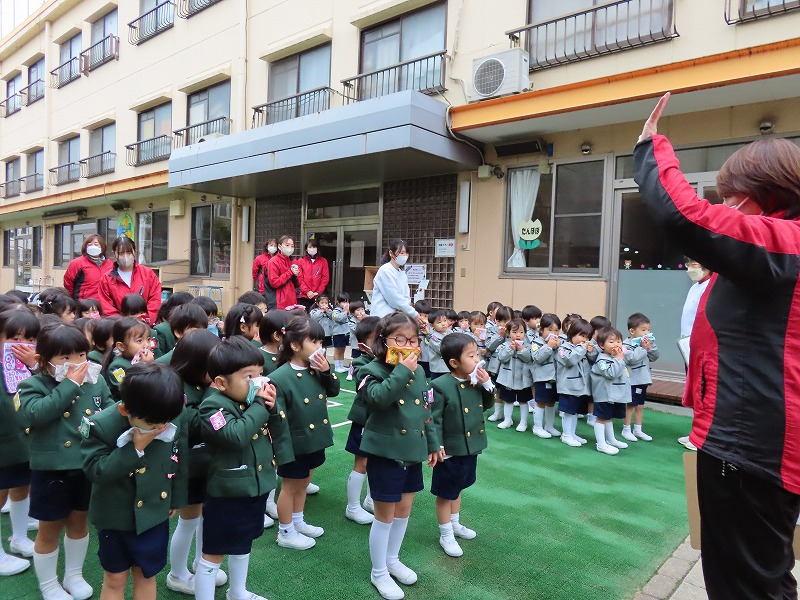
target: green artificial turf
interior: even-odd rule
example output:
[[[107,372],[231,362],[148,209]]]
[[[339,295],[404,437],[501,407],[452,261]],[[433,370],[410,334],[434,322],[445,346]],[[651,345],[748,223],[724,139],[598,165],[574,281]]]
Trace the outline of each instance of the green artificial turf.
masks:
[[[407,599],[467,600],[534,599],[632,599],[688,533],[682,466],[682,448],[675,440],[689,431],[689,418],[645,411],[645,430],[655,437],[653,442],[638,442],[612,458],[595,451],[591,430],[580,420],[577,433],[591,441],[582,448],[569,448],[556,439],[540,440],[527,431],[499,430],[488,422],[489,447],[478,460],[478,482],[464,493],[461,521],[478,532],[476,540],[460,541],[465,555],[459,559],[447,557],[439,547],[433,497],[429,492],[431,469],[424,467],[426,490],[418,494],[400,558],[420,575],[418,583],[405,589]],[[247,588],[272,600],[313,600],[380,599],[369,581],[368,526],[359,526],[344,518],[346,479],[353,465],[352,456],[343,450],[350,426],[335,427],[335,446],[327,451],[327,461],[313,476],[321,491],[307,500],[306,520],[327,530],[314,549],[303,552],[280,549],[275,542],[276,528],[269,529],[254,543]],[[0,580],[0,599],[40,599],[32,566],[26,573]],[[94,532],[84,572],[98,599],[102,574],[96,554]],[[344,404],[329,408],[332,424],[345,421],[353,395],[344,391],[334,400]],[[166,568],[158,577],[158,598],[176,600],[187,597],[165,589]],[[7,515],[2,515],[3,539],[11,533]],[[217,588],[217,600],[225,598],[225,588]]]

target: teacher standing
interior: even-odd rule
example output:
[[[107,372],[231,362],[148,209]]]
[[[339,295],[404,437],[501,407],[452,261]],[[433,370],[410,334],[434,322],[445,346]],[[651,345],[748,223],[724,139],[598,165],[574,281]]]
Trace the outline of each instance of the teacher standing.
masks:
[[[769,138],[757,141],[735,152],[722,166],[717,176],[717,190],[724,203],[716,206],[698,197],[679,169],[679,163],[667,138],[657,134],[657,123],[670,95],[665,94],[648,120],[634,150],[637,182],[650,216],[676,246],[714,272],[700,300],[690,340],[690,358],[683,403],[695,409],[690,441],[698,448],[697,483],[701,523],[702,562],[707,592],[710,600],[769,599],[797,598],[797,584],[790,571],[795,565],[792,541],[800,509],[800,267],[800,148],[785,139]]]
[[[297,304],[296,288],[299,284],[300,270],[298,266],[292,263],[290,258],[294,251],[294,241],[290,236],[284,235],[278,241],[278,253],[269,260],[267,272],[269,284],[275,289],[277,309],[282,309]]]
[[[404,267],[409,257],[408,248],[406,242],[396,237],[390,243],[386,252],[383,257],[382,264],[374,278],[370,315],[381,318],[397,311],[401,311],[413,318],[420,324],[427,323],[426,319],[415,310],[411,303],[410,289],[407,276]]]
[[[81,256],[72,260],[68,266],[63,279],[64,287],[75,301],[90,298],[97,299],[100,280],[103,274],[113,269],[113,262],[106,257],[107,246],[103,237],[98,234],[90,234],[84,239],[81,250]]]
[[[309,312],[315,302],[318,296],[324,293],[330,279],[328,261],[323,257],[319,256],[318,251],[318,243],[314,240],[309,240],[306,244],[304,256],[295,262],[300,270],[300,288],[299,303],[306,307]]]
[[[152,326],[156,323],[159,308],[162,301],[162,287],[158,278],[154,271],[149,267],[139,264],[136,259],[136,247],[134,242],[126,236],[116,238],[112,246],[112,252],[116,258],[111,270],[103,275],[100,280],[98,297],[106,317],[120,315],[121,303],[125,295],[132,293],[142,295],[147,304],[149,321]]]

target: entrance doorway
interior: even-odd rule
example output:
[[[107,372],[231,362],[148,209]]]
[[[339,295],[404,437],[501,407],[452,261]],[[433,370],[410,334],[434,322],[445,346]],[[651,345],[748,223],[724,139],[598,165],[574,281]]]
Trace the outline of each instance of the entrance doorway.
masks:
[[[365,267],[377,265],[379,261],[379,229],[377,225],[349,225],[310,227],[306,228],[306,239],[317,241],[319,249],[319,255],[328,261],[330,273],[330,282],[328,288],[331,295],[331,302],[335,303],[335,296],[340,292],[347,292],[351,302],[358,300],[365,301],[364,285]]]

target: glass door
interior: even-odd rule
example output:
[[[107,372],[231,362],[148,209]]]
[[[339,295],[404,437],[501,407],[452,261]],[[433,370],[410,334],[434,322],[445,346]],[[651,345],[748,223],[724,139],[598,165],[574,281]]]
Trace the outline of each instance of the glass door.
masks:
[[[318,241],[319,256],[326,259],[329,265],[330,279],[328,289],[333,301],[338,293],[343,291],[349,293],[350,301],[365,300],[364,285],[365,267],[378,265],[379,259],[379,237],[377,225],[340,225],[321,228],[311,228],[306,232],[307,239]]]

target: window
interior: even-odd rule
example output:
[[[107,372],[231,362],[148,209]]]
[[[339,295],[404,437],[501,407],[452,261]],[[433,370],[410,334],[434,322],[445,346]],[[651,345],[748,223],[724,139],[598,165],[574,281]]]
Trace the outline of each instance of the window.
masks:
[[[83,161],[86,165],[86,177],[90,178],[103,174],[115,171],[115,162],[116,126],[114,122],[105,126],[90,131],[89,144],[89,157]]]
[[[552,174],[541,174],[534,168],[509,169],[508,204],[509,231],[506,258],[506,268],[515,271],[521,267],[556,273],[599,274],[602,221],[602,203],[604,184],[604,160],[557,164]]]
[[[223,202],[205,206],[197,206],[192,209],[190,271],[192,275],[199,275],[212,276],[219,275],[230,276],[231,224],[231,202]]]
[[[37,267],[42,267],[42,240],[43,226],[34,226],[32,229],[32,266]]]
[[[760,16],[767,16],[773,14],[779,14],[788,10],[800,8],[800,2],[797,0],[739,0],[741,18],[752,18]]]
[[[0,38],[7,36],[12,30],[20,25],[32,14],[40,7],[44,4],[45,0],[0,0]]]
[[[140,17],[129,23],[129,42],[134,45],[138,45],[148,40],[162,32],[174,26],[174,20],[175,4],[174,0],[140,0],[139,4],[140,10]]]
[[[4,231],[4,244],[3,267],[12,267],[15,271],[15,285],[21,286],[30,285],[32,277],[31,267],[41,265],[40,249],[41,233],[41,227],[24,227]],[[35,235],[38,235],[38,247],[34,248]]]
[[[3,251],[3,259],[2,266],[7,267],[11,266],[11,244],[12,230],[4,230],[3,233],[4,240]]]
[[[55,174],[55,184],[58,185],[69,182],[77,181],[80,176],[80,166],[79,162],[80,158],[80,136],[76,136],[59,143],[58,150],[58,166],[50,171]]]
[[[43,189],[44,174],[44,150],[43,149],[27,154],[26,161],[26,175],[24,179],[24,192],[31,192]]]
[[[81,40],[81,35],[80,33],[60,45],[59,54],[60,65],[52,72],[55,76],[55,83],[54,87],[59,88],[80,77],[81,73],[80,68]]]
[[[28,83],[27,92],[23,100],[24,105],[29,105],[43,98],[45,86],[44,84],[45,76],[45,59],[42,58],[28,68]]]
[[[128,160],[135,165],[146,164],[168,158],[171,152],[172,139],[171,134],[171,103],[167,103],[138,114],[138,137],[139,143],[135,145],[133,161]]]
[[[117,10],[114,9],[93,23],[91,27],[91,46],[83,53],[84,57],[84,62],[83,67],[86,71],[90,71],[99,66],[117,57],[118,40],[117,36],[118,30],[118,21]]]
[[[85,237],[90,234],[101,233],[101,223],[109,224],[117,220],[110,218],[87,222],[59,224],[54,227],[54,266],[59,267],[66,268],[70,261],[77,257],[81,256],[81,250]]]
[[[220,83],[189,95],[187,102],[187,115],[188,127],[176,132],[178,145],[195,143],[205,136],[211,134],[221,134],[225,135],[229,134],[230,96],[230,80]]]
[[[292,98],[270,108],[270,112],[267,116],[267,123],[273,123],[328,109],[330,104],[329,94],[331,46],[327,44],[275,62],[270,67],[269,75],[268,98],[269,102],[291,97]],[[297,95],[311,90],[319,90],[296,98]]]
[[[166,261],[168,257],[169,210],[137,213],[137,227],[136,232],[139,255],[138,259],[141,264],[150,264],[155,262]]]
[[[7,81],[5,108],[5,116],[8,116],[20,110],[22,105],[20,91],[22,87],[22,74],[18,74]]]
[[[5,193],[5,198],[13,197],[19,195],[20,191],[21,165],[21,158],[16,158],[5,163],[6,176]]]
[[[118,16],[117,9],[114,9],[93,23],[91,27],[91,43],[92,45],[96,44],[110,36],[116,36],[118,32]]]

